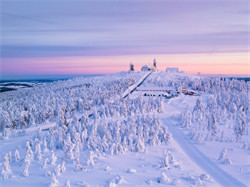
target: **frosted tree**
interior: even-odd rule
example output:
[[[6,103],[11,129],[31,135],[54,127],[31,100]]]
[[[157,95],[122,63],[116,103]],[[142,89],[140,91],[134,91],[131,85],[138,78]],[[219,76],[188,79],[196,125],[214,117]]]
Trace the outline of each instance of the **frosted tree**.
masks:
[[[163,99],[159,99],[158,102],[158,106],[159,104],[158,108],[158,112],[163,113],[164,109],[164,100]]]
[[[7,173],[7,175],[11,173],[11,169],[9,156],[6,152],[4,159],[3,167],[2,174],[3,172],[6,176]]]
[[[45,153],[49,151],[49,149],[47,147],[47,140],[48,139],[44,138],[43,145],[43,152]]]
[[[214,114],[212,114],[210,113],[208,117],[208,130],[211,131],[211,135],[214,137],[217,133],[216,121],[215,120]]]
[[[176,161],[175,160],[173,155],[170,151],[168,155],[169,157],[169,163],[172,164]]]
[[[13,152],[9,151],[9,161],[12,162],[12,153]]]
[[[66,157],[72,160],[74,159],[74,155],[73,151],[75,146],[76,145],[72,143],[70,133],[68,133],[66,139],[65,141],[64,139],[64,152],[66,155]]]
[[[48,165],[49,159],[48,158],[44,158],[46,159],[44,160],[42,168],[47,168],[47,163]]]
[[[65,109],[64,108],[60,108],[59,112],[58,121],[58,126],[63,126],[63,125],[67,126],[67,122],[66,118]]]
[[[123,139],[122,144],[124,151],[125,152],[129,151],[128,150],[127,139],[126,135]]]
[[[37,160],[41,160],[42,158],[41,150],[40,143],[38,143],[35,148],[35,157]]]
[[[10,133],[10,129],[5,128],[2,133],[2,136],[4,140],[5,140],[9,139]]]
[[[221,132],[221,138],[220,136],[221,142],[224,142],[224,131]]]
[[[66,187],[71,187],[69,179],[66,181]]]
[[[19,162],[21,158],[20,157],[19,151],[17,149],[15,152],[15,161],[18,162]]]
[[[60,176],[61,174],[61,165],[59,163],[55,169],[55,172],[57,176]]]
[[[26,143],[26,150],[27,148],[26,154],[24,160],[27,164],[30,164],[31,162],[34,158],[34,154],[31,148],[30,143],[28,140]]]
[[[220,154],[219,158],[217,159],[221,162],[224,162],[227,156],[227,150],[225,147]]]
[[[247,141],[244,141],[243,147],[242,148],[246,150],[248,150],[248,145]]]
[[[139,152],[140,151],[144,151],[145,147],[143,140],[143,139],[140,135],[137,142],[137,144],[136,151]]]
[[[100,118],[100,117],[96,108],[95,106],[93,113],[93,116],[95,120],[101,119]]]
[[[169,178],[165,172],[162,172],[161,177],[159,177],[157,181],[158,183],[169,184],[172,180],[173,179]]]
[[[65,162],[66,161],[63,161],[61,167],[61,171],[62,173],[66,171]]]
[[[73,155],[74,158],[79,159],[80,155],[80,142],[78,141],[77,140],[76,145],[74,151],[74,157]]]
[[[23,176],[27,177],[28,175],[29,177],[29,168],[30,164],[26,163],[23,171]]]
[[[163,163],[162,164],[164,165],[161,165],[165,168],[169,168],[170,167],[168,154],[166,148],[164,151],[163,159]]]
[[[55,155],[54,151],[52,149],[51,153],[52,151],[51,158],[51,164],[54,165],[56,164],[57,157]]]
[[[42,131],[40,127],[37,132],[37,137],[40,141],[42,138]]]
[[[29,126],[34,126],[36,124],[34,115],[31,113],[30,114]]]
[[[243,105],[237,112],[235,126],[234,125],[234,130],[236,137],[236,141],[238,142],[240,138],[243,134],[245,132],[246,126],[246,116],[244,112],[243,111],[244,107],[243,109]]]
[[[83,112],[84,104],[82,97],[81,99],[80,97],[77,101],[77,106],[76,107],[78,111]]]
[[[56,177],[54,173],[52,173],[51,177],[51,181],[49,187],[56,187],[60,185],[59,181],[56,179]]]
[[[204,107],[203,108],[201,97],[199,97],[196,101],[196,105],[195,105],[193,110],[196,111],[201,111]]]
[[[93,152],[91,150],[89,153],[89,157],[87,161],[87,165],[90,166],[94,166],[95,165],[94,162],[94,157],[95,157]]]

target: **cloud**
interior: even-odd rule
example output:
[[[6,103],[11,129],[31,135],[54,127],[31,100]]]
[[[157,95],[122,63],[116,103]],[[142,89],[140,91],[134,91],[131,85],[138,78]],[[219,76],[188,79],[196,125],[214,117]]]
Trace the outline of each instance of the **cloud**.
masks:
[[[248,47],[248,18],[245,12],[248,5],[248,1],[224,0],[192,0],[188,1],[184,0],[162,0],[158,1],[150,0],[109,0],[105,1],[101,0],[73,1],[63,0],[3,0],[0,14],[1,24],[1,38],[2,64],[5,58],[30,58],[72,56],[108,56],[131,55],[160,54],[178,54],[201,53],[208,54],[230,52],[246,52]]]

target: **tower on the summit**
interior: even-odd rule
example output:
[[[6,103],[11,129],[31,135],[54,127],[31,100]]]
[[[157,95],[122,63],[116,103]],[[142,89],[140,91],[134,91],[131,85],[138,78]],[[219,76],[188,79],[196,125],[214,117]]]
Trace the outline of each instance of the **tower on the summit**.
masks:
[[[154,57],[153,63],[153,65],[156,69],[156,59]]]

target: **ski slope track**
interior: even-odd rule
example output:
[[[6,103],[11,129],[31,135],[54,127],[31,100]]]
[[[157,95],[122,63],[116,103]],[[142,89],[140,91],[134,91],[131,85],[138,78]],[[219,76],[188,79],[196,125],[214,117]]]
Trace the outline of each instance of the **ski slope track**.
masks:
[[[195,147],[179,129],[169,120],[165,118],[162,119],[163,124],[167,125],[169,132],[173,134],[172,135],[175,140],[183,150],[189,158],[195,162],[198,166],[204,170],[220,184],[223,186],[227,187],[231,187],[235,186],[240,187],[246,187],[248,186],[244,184],[239,181],[221,169],[214,163]]]
[[[130,94],[134,92],[146,79],[150,76],[152,72],[149,72],[143,76],[136,84],[134,84],[127,89],[123,94],[122,97],[125,98]]]

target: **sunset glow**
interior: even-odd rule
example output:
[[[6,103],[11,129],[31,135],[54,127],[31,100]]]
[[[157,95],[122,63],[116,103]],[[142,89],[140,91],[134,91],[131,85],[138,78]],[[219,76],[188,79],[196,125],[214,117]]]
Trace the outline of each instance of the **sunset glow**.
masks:
[[[13,74],[103,74],[129,70],[128,66],[131,61],[135,64],[136,70],[140,71],[141,66],[152,62],[153,58],[157,59],[158,69],[164,70],[168,67],[179,67],[179,69],[188,73],[217,74],[250,74],[250,65],[248,51],[248,20],[249,14],[246,1],[192,1],[160,1],[156,3],[152,1],[115,1],[68,1],[64,0],[58,1],[28,1],[20,2],[15,0],[9,1],[3,0],[0,13],[1,25],[1,41],[0,78]]]
[[[5,59],[6,63],[2,66],[6,73],[25,73],[30,74],[34,73],[49,74],[102,74],[119,72],[128,70],[130,60],[135,64],[135,70],[140,71],[140,68],[145,64],[152,63],[153,55],[136,55],[132,56],[110,56],[88,57],[56,57],[36,59],[37,58],[25,59]],[[158,70],[164,70],[168,67],[179,67],[180,70],[189,73],[196,74],[199,72],[203,74],[249,74],[250,68],[248,61],[248,57],[246,53],[229,53],[225,54],[189,54],[157,55]],[[15,66],[16,62],[21,64],[24,66]]]

